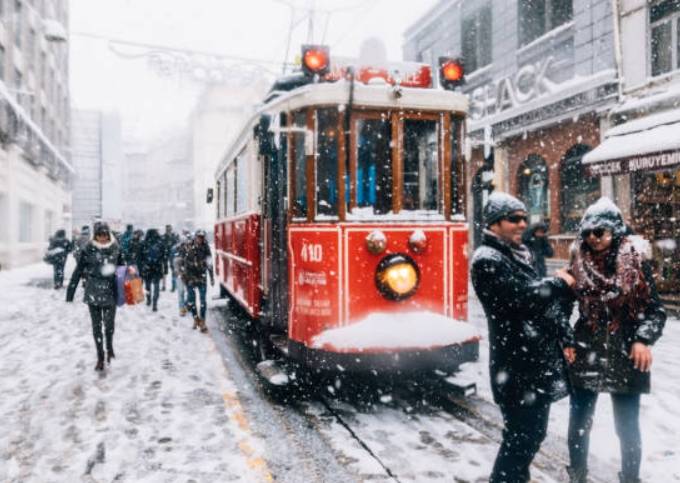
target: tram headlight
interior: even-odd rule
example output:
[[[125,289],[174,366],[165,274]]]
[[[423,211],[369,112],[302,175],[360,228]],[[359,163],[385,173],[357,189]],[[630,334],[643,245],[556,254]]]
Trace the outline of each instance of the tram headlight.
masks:
[[[302,45],[302,69],[304,74],[311,77],[315,75],[321,77],[327,74],[330,69],[329,47],[321,45]]]
[[[447,90],[452,90],[465,83],[464,72],[464,66],[461,59],[448,57],[440,57],[439,61],[440,83],[443,88]]]
[[[380,262],[377,268],[375,278],[377,287],[383,296],[392,300],[403,300],[413,295],[418,288],[420,275],[417,265],[413,259],[407,255],[401,254],[395,254],[386,257]]]

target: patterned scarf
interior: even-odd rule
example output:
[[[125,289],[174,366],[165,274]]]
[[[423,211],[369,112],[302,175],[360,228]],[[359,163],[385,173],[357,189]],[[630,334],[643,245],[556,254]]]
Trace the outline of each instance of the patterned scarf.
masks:
[[[572,254],[571,271],[576,280],[575,290],[578,295],[580,311],[586,318],[594,333],[598,325],[606,323],[610,333],[616,332],[622,323],[636,321],[639,315],[643,313],[650,301],[650,288],[645,278],[642,268],[643,255],[637,251],[629,239],[625,236],[621,241],[615,259],[615,269],[612,275],[605,275],[606,271],[607,258],[610,254],[608,250],[602,253],[595,253],[585,247],[585,241],[578,239]]]
[[[522,264],[527,266],[533,270],[533,256],[530,250],[524,245],[516,245],[500,237],[489,229],[484,229],[484,234],[492,237],[500,244],[508,248],[511,252],[514,259]]]

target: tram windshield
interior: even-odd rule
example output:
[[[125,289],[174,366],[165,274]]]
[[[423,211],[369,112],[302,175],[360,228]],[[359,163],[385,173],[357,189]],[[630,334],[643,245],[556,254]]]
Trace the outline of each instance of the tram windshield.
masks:
[[[463,213],[462,191],[459,186],[463,172],[460,139],[463,118],[455,115],[447,116],[437,113],[426,113],[359,111],[352,113],[349,132],[345,133],[345,114],[336,107],[322,107],[308,113],[300,110],[293,115],[293,125],[296,129],[292,135],[291,157],[292,164],[293,218],[312,220],[363,219],[379,216],[396,216],[400,219],[421,218],[442,219],[447,206],[451,215]],[[305,154],[304,126],[310,126],[314,126],[314,154]],[[307,182],[314,182],[314,189],[309,191]],[[345,186],[339,180],[344,178]]]

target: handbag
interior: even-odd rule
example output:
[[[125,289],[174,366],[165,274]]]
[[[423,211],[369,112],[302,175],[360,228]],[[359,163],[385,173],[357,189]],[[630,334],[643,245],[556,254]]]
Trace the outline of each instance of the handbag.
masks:
[[[125,300],[128,305],[134,305],[140,303],[144,301],[144,291],[142,282],[141,278],[135,275],[127,278],[124,284],[125,296]]]

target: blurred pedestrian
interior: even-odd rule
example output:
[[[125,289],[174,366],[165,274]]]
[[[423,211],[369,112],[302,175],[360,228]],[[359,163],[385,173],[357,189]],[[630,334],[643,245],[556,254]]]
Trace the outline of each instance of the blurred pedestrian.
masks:
[[[205,319],[207,307],[206,297],[207,287],[207,280],[206,273],[210,278],[210,284],[214,286],[214,280],[211,251],[208,243],[206,239],[206,232],[203,230],[197,230],[193,241],[188,245],[183,257],[182,270],[183,280],[185,284],[187,292],[187,305],[192,314],[194,321],[193,329],[200,328],[201,332],[207,332],[207,327],[205,323]],[[196,299],[196,292],[197,290],[200,298],[200,313],[197,308]]]
[[[159,284],[163,276],[166,264],[165,248],[161,237],[157,229],[148,229],[142,245],[141,264],[141,273],[145,284],[147,305],[152,305],[152,310],[157,312],[157,306],[159,295]]]
[[[547,274],[545,259],[553,256],[554,252],[549,242],[547,235],[548,228],[546,224],[541,222],[529,226],[522,236],[522,242],[532,253],[534,266],[539,277],[545,277]]]
[[[71,277],[66,296],[66,302],[72,302],[79,282],[83,275],[87,275],[84,281],[84,301],[89,307],[97,356],[97,363],[94,370],[100,371],[104,369],[104,350],[102,332],[103,325],[106,344],[106,357],[108,364],[115,356],[113,346],[113,338],[115,327],[115,322],[117,291],[115,273],[116,267],[125,265],[119,245],[112,236],[108,224],[99,221],[94,228],[94,238],[82,248],[76,267]]]
[[[180,235],[179,241],[173,248],[171,254],[174,271],[175,285],[177,290],[179,314],[182,317],[186,315],[187,309],[186,288],[182,278],[183,274],[184,257],[192,241],[191,235],[187,232]]]
[[[142,253],[144,230],[138,229],[133,231],[133,235],[128,244],[127,249],[123,254],[127,265],[130,266],[135,266],[139,270],[141,270],[142,260]]]
[[[127,224],[125,232],[121,235],[120,240],[120,246],[122,251],[125,257],[129,247],[129,245],[133,237],[134,229],[132,224]]]
[[[568,395],[567,370],[562,348],[572,346],[572,336],[567,317],[561,311],[561,301],[570,295],[569,286],[575,282],[565,270],[557,272],[557,277],[541,279],[536,273],[529,250],[521,244],[521,236],[527,225],[527,209],[521,201],[505,193],[493,192],[483,210],[485,228],[481,246],[475,251],[472,263],[472,283],[486,315],[489,330],[490,376],[494,401],[499,405],[504,421],[503,437],[490,478],[490,483],[517,483],[530,481],[530,465],[546,435],[551,403]]]
[[[590,431],[599,393],[611,393],[616,430],[620,442],[621,468],[619,475],[620,483],[636,483],[640,481],[641,443],[639,423],[640,394],[650,392],[651,347],[662,334],[666,317],[658,296],[648,257],[649,244],[640,237],[631,235],[623,220],[620,210],[609,198],[603,197],[587,209],[579,227],[579,235],[572,247],[570,269],[576,280],[574,289],[578,300],[579,316],[574,328],[575,345],[564,352],[570,362],[570,375],[572,386],[568,440],[570,459],[569,475],[571,483],[586,483]]]
[[[74,242],[73,247],[73,255],[77,263],[80,254],[84,247],[89,243],[91,238],[91,234],[89,225],[83,225],[80,230],[80,233],[78,237]]]
[[[69,253],[72,251],[73,247],[72,243],[67,239],[65,230],[61,229],[55,232],[54,236],[50,238],[48,249],[44,259],[53,266],[53,279],[54,289],[59,289],[63,287],[64,275],[64,267]]]
[[[179,235],[173,232],[172,225],[169,224],[165,226],[165,232],[163,236],[163,242],[165,249],[165,259],[164,274],[162,280],[162,290],[166,290],[165,281],[165,277],[169,272],[171,275],[171,291],[175,292],[176,284],[174,270],[173,263],[172,265],[171,251],[175,245],[179,242]]]

